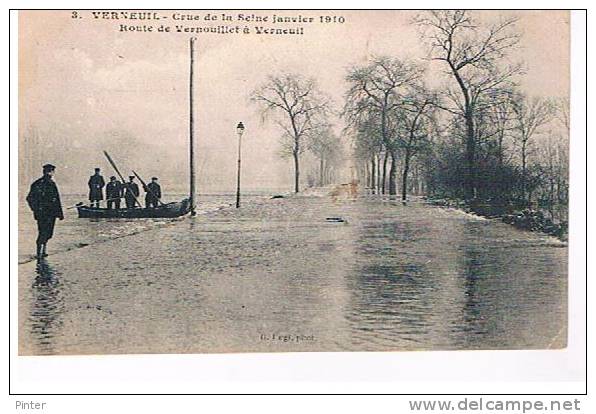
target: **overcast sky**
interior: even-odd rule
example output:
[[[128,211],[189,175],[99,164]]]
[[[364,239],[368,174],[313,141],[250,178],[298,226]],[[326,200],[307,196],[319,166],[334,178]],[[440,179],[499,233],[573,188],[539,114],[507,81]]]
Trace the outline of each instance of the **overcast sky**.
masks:
[[[41,162],[49,162],[68,168],[69,177],[81,177],[82,186],[95,164],[110,171],[99,149],[105,144],[126,170],[137,168],[147,175],[159,175],[168,186],[179,185],[183,175],[174,178],[162,175],[187,169],[188,119],[189,33],[119,33],[118,22],[111,20],[92,20],[87,13],[80,19],[71,19],[71,12],[59,12],[20,12],[19,27],[20,72],[19,83],[20,156]],[[270,74],[289,71],[316,78],[322,90],[331,96],[339,110],[345,89],[344,77],[348,66],[363,61],[372,54],[385,54],[405,58],[423,58],[427,52],[410,21],[414,13],[401,11],[344,11],[333,13],[345,17],[345,24],[304,24],[305,34],[283,36],[198,34],[196,59],[196,138],[198,146],[199,187],[229,189],[234,188],[237,137],[234,129],[239,120],[246,125],[243,149],[243,181],[247,187],[260,188],[289,186],[293,174],[291,161],[279,160],[279,132],[273,124],[262,123],[256,107],[248,102],[247,95]],[[521,45],[514,57],[525,60],[528,74],[522,78],[522,88],[531,95],[566,97],[568,93],[569,16],[567,12],[515,12],[520,18],[519,27],[523,33]],[[25,132],[34,129],[39,136],[39,146],[50,148],[53,159],[37,159],[40,155],[23,142]],[[116,141],[130,138],[139,154],[122,159]],[[322,12],[262,12],[257,15],[311,16],[317,18]],[[72,160],[73,154],[84,154],[88,168]],[[482,19],[497,19],[499,12],[485,12]],[[440,74],[432,70],[431,83],[441,83]]]

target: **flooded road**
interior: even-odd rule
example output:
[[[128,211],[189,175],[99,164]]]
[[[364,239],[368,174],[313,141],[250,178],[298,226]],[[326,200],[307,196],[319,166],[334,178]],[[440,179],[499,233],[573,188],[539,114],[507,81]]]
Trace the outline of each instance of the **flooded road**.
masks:
[[[314,196],[300,196],[282,199],[260,200],[242,208],[218,210],[147,231],[50,256],[45,263],[30,262],[19,265],[19,354],[185,353],[259,351],[356,351],[559,348],[566,346],[567,290],[567,248],[555,239],[543,235],[521,231],[503,223],[417,202],[408,205],[364,196],[355,201]],[[344,222],[327,221],[327,217],[342,217]]]
[[[57,222],[55,237],[49,243],[49,253],[63,252],[138,233],[180,221],[180,219],[100,219],[82,220],[77,218],[77,210],[72,206],[81,201],[88,203],[86,194],[62,194],[62,200],[65,216],[65,220]],[[37,235],[37,228],[31,212],[27,205],[23,196],[19,205],[19,264],[35,260],[35,239]],[[197,214],[202,214],[231,206],[235,203],[235,193],[223,193],[221,194],[198,194]],[[271,197],[269,192],[261,193],[255,193],[244,194],[244,199],[249,202]],[[179,201],[189,196],[183,193],[175,194],[165,194],[163,202]],[[104,201],[101,207],[105,207]]]

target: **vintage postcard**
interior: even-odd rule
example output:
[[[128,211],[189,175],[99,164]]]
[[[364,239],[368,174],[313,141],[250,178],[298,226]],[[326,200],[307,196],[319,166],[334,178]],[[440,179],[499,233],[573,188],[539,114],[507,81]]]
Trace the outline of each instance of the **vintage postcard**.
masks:
[[[568,343],[568,249],[570,14],[566,11],[492,11],[148,10],[19,11],[18,26],[18,181],[18,351],[20,355],[134,354],[259,352],[562,349]]]

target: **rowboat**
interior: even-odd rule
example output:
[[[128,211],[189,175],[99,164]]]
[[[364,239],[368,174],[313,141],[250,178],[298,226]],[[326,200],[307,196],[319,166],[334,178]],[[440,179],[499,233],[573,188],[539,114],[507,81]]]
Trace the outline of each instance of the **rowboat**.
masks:
[[[189,160],[190,186],[189,197],[177,202],[163,203],[157,198],[159,206],[148,208],[141,208],[141,204],[135,196],[135,204],[140,208],[133,208],[111,209],[99,207],[94,207],[79,203],[75,206],[78,212],[78,218],[110,218],[114,219],[119,218],[127,219],[148,218],[174,218],[183,216],[189,213],[194,216],[195,214],[195,173],[194,150],[194,93],[193,89],[194,73],[194,51],[196,38],[190,38],[190,81],[189,85],[190,99],[190,115],[189,130],[190,142],[189,149],[190,155]],[[111,156],[104,150],[104,154],[116,173],[120,178],[124,184],[125,182],[124,178]],[[133,174],[137,177],[145,189],[148,188],[146,184],[136,172],[132,170]]]
[[[174,218],[183,216],[191,212],[191,206],[190,199],[186,198],[181,201],[168,203],[152,208],[130,208],[112,209],[79,205],[76,206],[79,218],[107,218],[114,219],[119,218],[126,219],[149,218]]]

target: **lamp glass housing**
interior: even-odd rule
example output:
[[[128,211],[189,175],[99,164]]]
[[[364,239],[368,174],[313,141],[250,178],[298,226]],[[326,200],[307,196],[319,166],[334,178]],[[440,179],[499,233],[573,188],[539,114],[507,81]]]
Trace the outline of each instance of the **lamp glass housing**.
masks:
[[[243,133],[245,128],[242,122],[239,122],[236,129],[237,129],[237,134],[240,136],[242,136]]]

